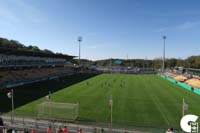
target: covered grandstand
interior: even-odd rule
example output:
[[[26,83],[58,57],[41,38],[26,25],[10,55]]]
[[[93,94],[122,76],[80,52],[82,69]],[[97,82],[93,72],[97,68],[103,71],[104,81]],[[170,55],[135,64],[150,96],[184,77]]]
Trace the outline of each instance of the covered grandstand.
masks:
[[[67,55],[59,53],[54,53],[49,50],[40,50],[38,47],[34,46],[30,46],[28,47],[21,44],[15,41],[9,40],[2,38],[0,38],[0,87],[3,88],[8,88],[26,84],[41,81],[60,77],[74,73],[77,68],[74,68],[73,64],[71,63],[73,60],[74,56]]]
[[[25,51],[21,50],[17,50],[9,48],[4,48],[0,47],[0,68],[17,67],[35,67],[52,66],[64,66],[65,64],[66,63],[70,61],[75,57],[73,56],[57,54],[51,54],[39,52]]]

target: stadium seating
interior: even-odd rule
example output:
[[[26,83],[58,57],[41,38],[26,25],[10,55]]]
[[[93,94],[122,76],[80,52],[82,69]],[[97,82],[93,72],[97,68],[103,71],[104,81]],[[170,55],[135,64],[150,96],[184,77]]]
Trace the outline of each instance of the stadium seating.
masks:
[[[0,72],[0,85],[4,83],[20,81],[31,80],[37,78],[47,77],[58,76],[64,73],[69,73],[74,71],[75,70],[71,67],[58,67],[54,68],[33,68],[29,69],[13,70],[4,70]]]
[[[192,79],[188,79],[188,80],[184,82],[194,87],[196,87],[200,88],[200,80],[195,78],[190,78]]]
[[[164,74],[169,77],[174,78],[176,75],[177,77],[177,74],[170,72],[165,72]]]
[[[200,95],[200,79],[197,77],[189,75],[186,73],[187,74],[177,75],[171,72],[165,72],[164,75],[160,74],[157,75],[160,76],[162,78],[166,79],[171,82],[176,84],[190,91],[192,91],[197,94]]]
[[[0,54],[0,67],[6,67],[27,66],[60,66],[61,64],[63,67],[66,61],[65,59],[59,58],[42,57],[26,56],[22,56],[10,55]]]
[[[188,78],[182,75],[178,75],[174,77],[175,80],[183,82],[188,79]]]

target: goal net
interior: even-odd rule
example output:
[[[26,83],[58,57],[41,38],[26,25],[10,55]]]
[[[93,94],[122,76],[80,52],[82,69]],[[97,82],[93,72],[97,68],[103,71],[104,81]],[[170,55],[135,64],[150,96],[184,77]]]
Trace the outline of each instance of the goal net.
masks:
[[[78,114],[79,104],[67,103],[50,102],[44,102],[38,105],[38,117],[39,119],[43,119],[60,120],[76,120],[78,116]]]

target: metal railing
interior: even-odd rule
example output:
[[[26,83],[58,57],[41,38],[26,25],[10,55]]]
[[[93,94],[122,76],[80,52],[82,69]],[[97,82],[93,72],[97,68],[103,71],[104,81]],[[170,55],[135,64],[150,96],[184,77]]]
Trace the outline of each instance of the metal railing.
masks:
[[[17,129],[15,128],[24,129],[29,129],[29,130],[33,129],[36,131],[38,130],[42,132],[46,130],[50,125],[52,129],[52,133],[56,131],[56,128],[61,127],[67,126],[68,130],[71,132],[76,132],[80,129],[84,130],[83,131],[83,132],[104,133],[110,133],[110,125],[109,121],[108,123],[89,121],[59,121],[51,119],[52,120],[44,120],[38,119],[36,115],[33,114],[31,117],[31,115],[15,114],[14,120],[12,122],[9,113],[5,114],[1,114],[0,117],[2,117],[5,124],[5,127],[10,128],[12,128]],[[142,133],[147,133],[145,132],[152,133],[164,133],[167,129],[164,127],[155,126],[151,125],[146,125],[138,123],[130,122],[125,122],[124,124],[116,123],[114,121],[112,131],[114,133],[135,133],[133,132]],[[181,129],[177,128],[175,128],[176,133],[182,133]]]

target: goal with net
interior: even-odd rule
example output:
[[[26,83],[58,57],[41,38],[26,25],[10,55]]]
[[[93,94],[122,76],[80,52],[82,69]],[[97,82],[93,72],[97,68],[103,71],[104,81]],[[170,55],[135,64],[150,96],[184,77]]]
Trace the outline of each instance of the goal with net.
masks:
[[[60,120],[76,120],[78,116],[78,114],[79,104],[77,103],[78,104],[70,103],[66,103],[50,102],[44,102],[38,105],[38,117],[39,119],[43,119]]]

